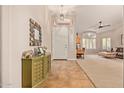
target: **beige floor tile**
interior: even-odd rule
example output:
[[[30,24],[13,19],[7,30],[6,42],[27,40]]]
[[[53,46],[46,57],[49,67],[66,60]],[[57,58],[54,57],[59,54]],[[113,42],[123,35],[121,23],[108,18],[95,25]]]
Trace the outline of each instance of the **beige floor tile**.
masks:
[[[53,61],[52,64],[51,72],[48,76],[48,79],[37,87],[52,88],[90,88],[94,87],[92,83],[88,78],[87,76],[83,71],[77,64],[76,62],[68,61],[63,61],[55,60],[57,61]]]

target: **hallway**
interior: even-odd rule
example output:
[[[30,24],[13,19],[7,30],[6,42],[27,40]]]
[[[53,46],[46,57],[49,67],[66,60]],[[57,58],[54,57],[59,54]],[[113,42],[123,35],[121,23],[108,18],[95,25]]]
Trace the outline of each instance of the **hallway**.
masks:
[[[123,62],[114,62],[111,60],[115,60],[115,58],[123,60],[123,55],[124,50],[123,45],[124,38],[123,29],[123,11],[124,6],[122,5],[89,5],[27,5],[22,6],[20,5],[0,5],[0,58],[0,87],[5,88],[19,88],[28,87],[32,88],[36,86],[42,88],[82,88],[101,87],[99,88],[108,87],[112,87],[107,85],[104,81],[115,87],[119,87],[118,82],[122,85],[123,77],[122,79],[123,74],[121,69],[123,69]],[[90,59],[85,55],[99,55],[100,53],[102,57],[108,57],[101,60],[99,56],[95,57],[94,56]],[[81,57],[84,55],[83,61],[78,62],[74,61],[77,57]],[[58,59],[65,59],[68,61],[62,60]],[[107,62],[109,58],[111,61]],[[52,60],[57,59],[59,60]],[[116,76],[119,75],[120,77]],[[98,84],[95,83],[98,82]]]
[[[48,78],[43,84],[38,86],[38,87],[51,88],[93,88],[94,86],[85,73],[85,72],[82,71],[76,62],[68,61],[64,61],[62,60],[60,61],[56,60],[58,61],[53,61],[52,63],[51,72],[48,77]]]

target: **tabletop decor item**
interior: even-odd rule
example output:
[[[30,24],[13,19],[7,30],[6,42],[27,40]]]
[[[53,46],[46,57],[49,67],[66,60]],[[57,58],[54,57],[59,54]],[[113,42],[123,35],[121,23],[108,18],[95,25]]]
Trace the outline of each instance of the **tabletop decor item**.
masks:
[[[45,55],[47,51],[47,47],[45,46],[43,46],[44,55]]]
[[[33,51],[31,50],[27,50],[29,51],[24,51],[22,54],[22,58],[24,59],[28,58],[32,58],[33,54]]]

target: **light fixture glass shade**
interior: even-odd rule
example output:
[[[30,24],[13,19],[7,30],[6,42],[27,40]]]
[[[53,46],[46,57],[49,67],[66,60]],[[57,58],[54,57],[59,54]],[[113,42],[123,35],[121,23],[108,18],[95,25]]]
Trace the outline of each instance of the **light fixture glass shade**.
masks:
[[[87,31],[83,33],[83,37],[88,38],[96,38],[96,33],[97,32]]]
[[[60,14],[60,20],[64,20],[64,14]]]

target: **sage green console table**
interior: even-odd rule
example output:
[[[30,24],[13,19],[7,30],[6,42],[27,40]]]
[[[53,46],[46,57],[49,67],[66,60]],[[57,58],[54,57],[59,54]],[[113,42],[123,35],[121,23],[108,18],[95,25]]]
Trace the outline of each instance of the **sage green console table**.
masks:
[[[33,57],[29,59],[22,59],[22,87],[25,88],[31,87],[35,87],[42,83],[43,81],[47,79],[48,73],[50,72],[51,66],[51,55],[49,54],[45,54],[47,55]]]

